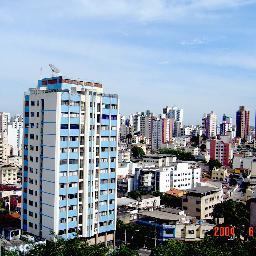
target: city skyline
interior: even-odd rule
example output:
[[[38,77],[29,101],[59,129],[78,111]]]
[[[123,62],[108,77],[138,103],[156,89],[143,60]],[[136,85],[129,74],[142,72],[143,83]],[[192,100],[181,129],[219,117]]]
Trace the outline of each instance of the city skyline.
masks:
[[[96,8],[101,1],[72,1],[68,3],[61,1],[38,3],[29,0],[22,3],[3,1],[0,8],[0,31],[3,39],[0,43],[2,59],[0,73],[3,83],[0,106],[2,111],[21,114],[23,93],[29,87],[33,87],[41,77],[47,77],[51,75],[48,63],[54,63],[66,76],[86,80],[96,79],[104,84],[106,91],[117,93],[120,97],[120,114],[128,114],[149,109],[155,113],[161,113],[161,108],[167,105],[171,106],[175,105],[184,109],[184,117],[185,123],[201,124],[202,115],[213,110],[218,116],[218,121],[224,113],[234,118],[239,105],[245,105],[254,117],[255,109],[253,91],[255,78],[256,58],[254,30],[256,1],[236,0],[194,1],[119,1],[109,0],[100,8]],[[250,124],[254,124],[253,117]]]

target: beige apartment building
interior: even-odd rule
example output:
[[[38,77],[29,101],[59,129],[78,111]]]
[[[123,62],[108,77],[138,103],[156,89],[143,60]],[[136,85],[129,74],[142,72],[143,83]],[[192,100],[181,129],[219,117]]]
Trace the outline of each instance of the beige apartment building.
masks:
[[[226,168],[222,167],[220,168],[215,168],[212,170],[211,179],[217,181],[224,181],[228,176],[228,170]]]
[[[211,215],[213,211],[214,206],[219,203],[223,202],[223,190],[219,188],[206,186],[200,186],[202,187],[198,187],[188,190],[186,195],[184,195],[182,203],[182,207],[186,214],[197,218],[198,219],[212,219]]]
[[[0,184],[4,184],[4,185],[8,184],[15,185],[19,183],[18,179],[18,175],[19,169],[16,165],[6,164],[2,164],[4,165],[0,165]]]

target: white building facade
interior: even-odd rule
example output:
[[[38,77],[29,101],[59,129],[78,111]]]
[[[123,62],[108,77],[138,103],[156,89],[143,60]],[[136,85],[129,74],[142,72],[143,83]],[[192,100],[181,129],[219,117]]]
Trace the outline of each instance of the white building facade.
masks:
[[[24,131],[23,174],[22,221],[22,229],[28,233],[48,239],[52,239],[52,233],[66,239],[77,236],[87,238],[90,243],[107,242],[113,240],[116,221],[116,179],[117,157],[119,102],[117,95],[103,94],[102,84],[66,79],[60,76],[39,80],[37,89],[32,89],[25,94],[24,105]]]

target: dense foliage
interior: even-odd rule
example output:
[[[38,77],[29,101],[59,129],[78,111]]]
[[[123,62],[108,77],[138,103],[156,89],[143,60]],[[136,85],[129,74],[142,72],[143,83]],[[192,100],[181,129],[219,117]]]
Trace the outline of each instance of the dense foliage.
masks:
[[[43,244],[37,245],[26,254],[24,255],[30,256],[120,256],[129,256],[138,256],[137,252],[123,245],[118,248],[114,249],[110,247],[106,247],[104,244],[94,245],[89,245],[84,241],[80,239],[77,238],[68,240],[58,239],[54,242],[47,242],[47,244]],[[2,256],[20,256],[25,254],[16,252],[2,251]]]
[[[232,200],[228,200],[216,205],[215,206],[212,214],[213,218],[224,218],[224,223],[221,225],[226,226],[231,226],[235,227],[235,229],[236,237],[239,238],[241,234],[243,237],[247,238],[248,234],[249,222],[249,211],[246,205],[240,202],[237,202]]]
[[[214,169],[214,168],[218,168],[217,169],[221,167],[223,165],[217,160],[209,160],[208,165],[209,165],[209,169],[210,171]]]
[[[203,241],[197,242],[186,242],[175,240],[169,240],[154,249],[151,254],[153,256],[219,256],[217,255],[224,256],[243,256],[256,255],[256,240],[254,239],[247,241],[243,241],[239,239],[231,240],[225,240],[221,238],[207,237]]]
[[[140,147],[134,146],[133,146],[131,150],[132,156],[137,159],[140,158],[142,158],[145,154],[144,150]]]
[[[177,160],[188,161],[194,161],[195,159],[195,158],[190,152],[186,152],[181,150],[170,149],[166,149],[164,148],[159,150],[160,154],[168,154],[176,156],[179,159]]]

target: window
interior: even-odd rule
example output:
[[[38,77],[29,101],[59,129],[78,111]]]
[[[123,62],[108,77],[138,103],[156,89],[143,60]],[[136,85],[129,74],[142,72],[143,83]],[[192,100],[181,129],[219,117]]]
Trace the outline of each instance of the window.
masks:
[[[64,159],[60,160],[60,165],[68,164],[67,163],[67,159]]]
[[[70,124],[70,129],[79,129],[79,125],[77,124]]]
[[[103,114],[102,117],[102,119],[106,119],[109,120],[109,115]]]
[[[188,230],[188,234],[194,234],[194,230]]]
[[[31,101],[31,106],[35,106],[35,101]]]
[[[68,129],[68,124],[61,124],[61,129]]]

